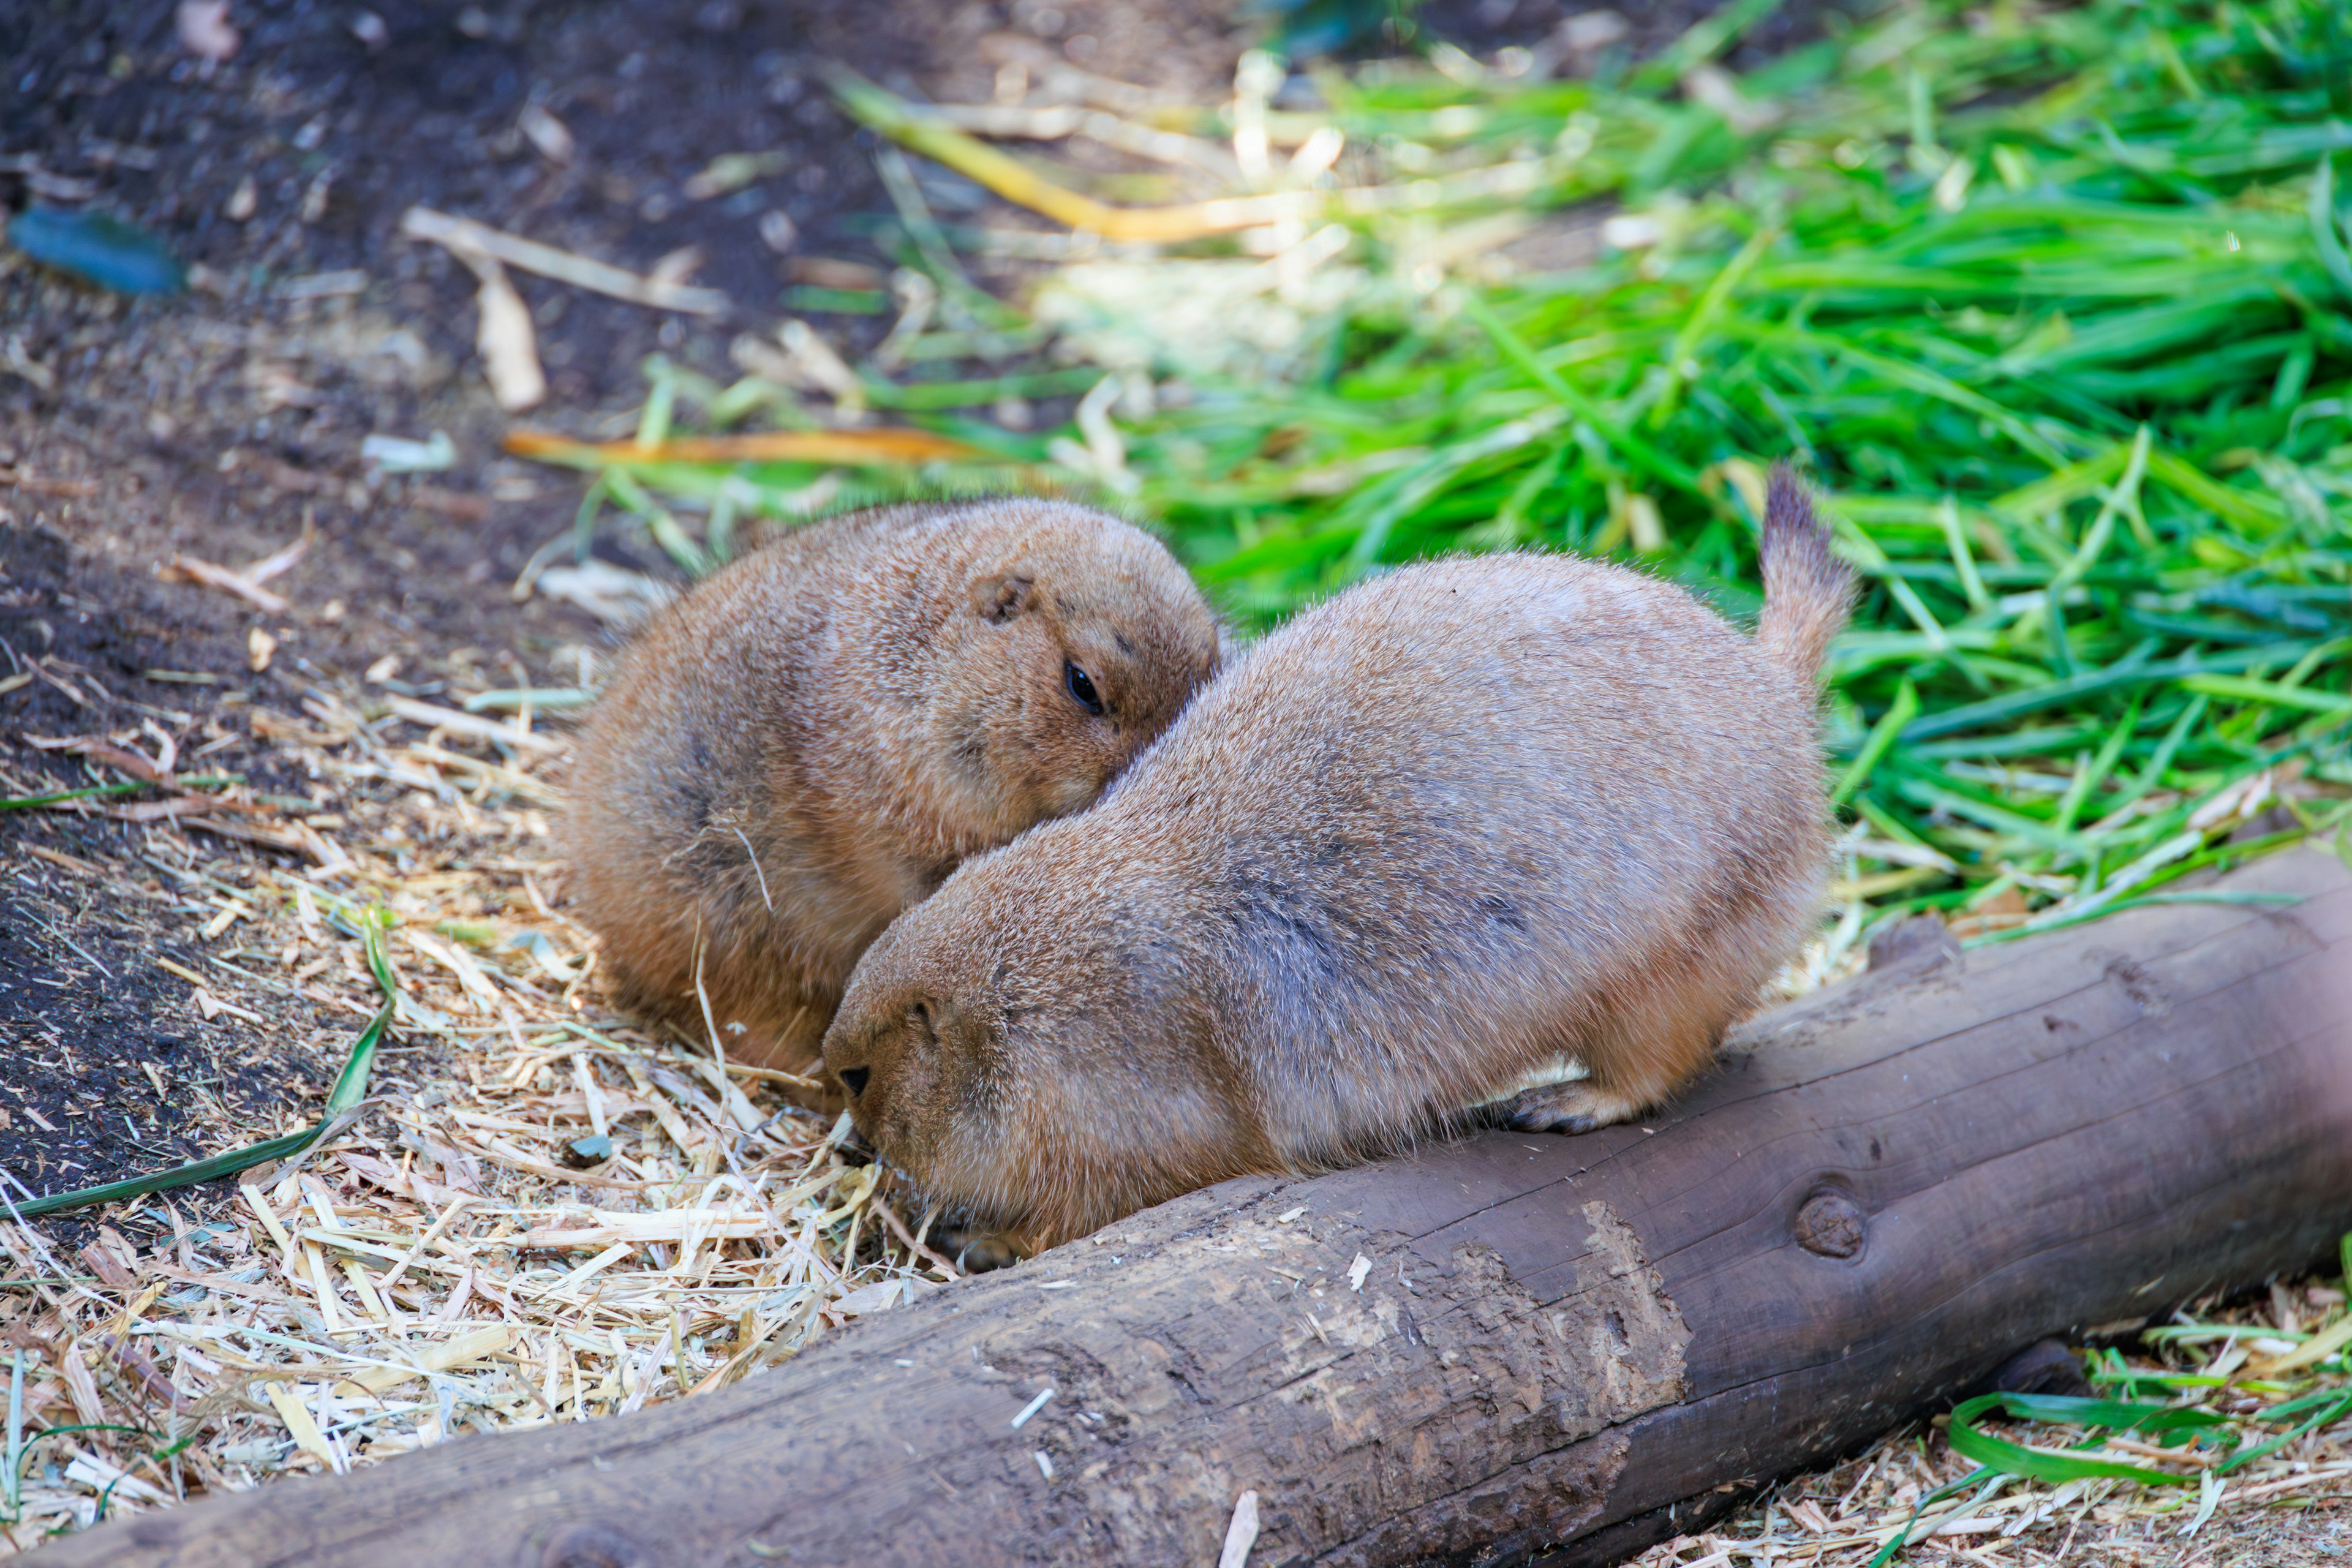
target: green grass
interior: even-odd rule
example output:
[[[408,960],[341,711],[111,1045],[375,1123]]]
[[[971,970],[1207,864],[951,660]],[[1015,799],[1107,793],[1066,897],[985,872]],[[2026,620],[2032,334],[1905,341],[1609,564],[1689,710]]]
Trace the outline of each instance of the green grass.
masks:
[[[1320,273],[1266,292],[1297,329],[1283,350],[1207,357],[1176,328],[1188,290],[1265,265],[1215,238],[1134,264],[1118,296],[1081,266],[1063,274],[1095,319],[1048,310],[1079,351],[1161,377],[1156,408],[1096,399],[1069,427],[1022,434],[952,410],[1027,385],[1073,391],[1089,377],[1003,360],[959,383],[862,368],[871,405],[1003,454],[1003,464],[844,484],[841,500],[914,487],[1089,481],[1160,528],[1212,595],[1255,628],[1383,566],[1448,551],[1560,548],[1636,560],[1740,616],[1757,607],[1755,510],[1763,464],[1790,455],[1823,487],[1866,590],[1854,626],[1833,651],[1829,731],[1843,808],[1862,834],[1841,942],[1907,909],[1981,906],[2016,889],[2040,928],[2163,896],[2165,885],[2332,821],[2306,801],[2287,833],[2231,847],[2225,791],[2290,758],[2326,780],[2352,783],[2352,268],[2331,159],[2352,149],[2352,21],[2322,0],[2217,5],[2102,0],[2068,11],[1905,4],[1745,77],[1676,84],[1770,9],[1753,0],[1688,37],[1664,65],[1621,67],[1596,82],[1512,82],[1457,56],[1319,76],[1328,111],[1273,117],[1279,131],[1328,122],[1354,148],[1314,227],[1342,225],[1349,246]],[[815,468],[667,465],[609,477],[684,561],[705,561],[671,508],[791,516]],[[905,259],[940,282],[940,313],[895,363],[922,368],[967,340],[1034,344],[1036,324],[971,289],[943,230],[898,179]],[[1642,216],[1649,239],[1570,270],[1496,278],[1482,257],[1507,230],[1597,200]],[[780,388],[706,386],[663,366],[646,421],[814,418]],[[1166,128],[1227,134],[1208,109]]]
[[[882,314],[887,310],[888,297],[883,290],[846,289],[798,284],[784,290],[784,301],[789,309],[817,313]]]

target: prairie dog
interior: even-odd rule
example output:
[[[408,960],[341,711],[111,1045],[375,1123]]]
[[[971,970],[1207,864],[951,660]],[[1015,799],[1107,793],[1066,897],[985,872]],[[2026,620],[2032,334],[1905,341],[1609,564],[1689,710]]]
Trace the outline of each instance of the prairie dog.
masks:
[[[1106,514],[1054,500],[1006,498],[877,508],[810,523],[710,576],[671,606],[630,647],[583,731],[564,827],[572,900],[632,1005],[671,1016],[698,1039],[705,1033],[697,974],[730,1056],[790,1070],[809,1070],[841,988],[861,950],[904,908],[929,894],[963,858],[1088,804],[1215,672],[1218,625],[1187,575],[1157,540]]]
[[[1776,473],[1762,540],[1766,605],[1752,640],[1671,584],[1591,560],[1526,554],[1449,560],[1397,570],[1302,614],[1231,666],[1097,805],[969,862],[867,950],[823,1045],[863,1134],[931,1195],[1027,1249],[1069,1238],[1174,1194],[1237,1174],[1328,1168],[1391,1150],[1575,1058],[1590,1076],[1521,1092],[1505,1114],[1517,1127],[1580,1131],[1639,1114],[1704,1070],[1723,1029],[1798,947],[1823,898],[1828,816],[1818,738],[1817,670],[1853,591],[1800,484]]]

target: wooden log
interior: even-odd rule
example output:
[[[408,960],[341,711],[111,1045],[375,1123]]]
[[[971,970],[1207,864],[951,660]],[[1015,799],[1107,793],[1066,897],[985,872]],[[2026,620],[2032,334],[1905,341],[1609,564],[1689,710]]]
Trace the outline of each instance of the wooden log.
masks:
[[[704,1564],[1211,1564],[1244,1489],[1258,1494],[1257,1565],[1504,1563],[1565,1542],[1565,1563],[1612,1563],[1722,1508],[1743,1488],[1843,1452],[1966,1385],[2040,1337],[2153,1316],[2194,1295],[2305,1265],[2352,1225],[2352,881],[2332,858],[2306,849],[2263,860],[2221,884],[2231,892],[2304,895],[2299,905],[2168,905],[1958,957],[1938,942],[1740,1030],[1703,1087],[1652,1123],[1574,1138],[1491,1133],[1321,1178],[1241,1180],[1162,1205],[1084,1241],[859,1321],[778,1370],[720,1393],[630,1417],[446,1444],[350,1477],[294,1481],[102,1527],[35,1554],[50,1564],[510,1564],[565,1568]]]

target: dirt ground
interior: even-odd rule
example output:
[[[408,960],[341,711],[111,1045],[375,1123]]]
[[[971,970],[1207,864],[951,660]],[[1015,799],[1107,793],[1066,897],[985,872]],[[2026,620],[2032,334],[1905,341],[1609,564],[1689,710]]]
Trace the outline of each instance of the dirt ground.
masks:
[[[197,772],[237,773],[281,822],[365,829],[389,855],[403,854],[400,779],[325,785],[273,744],[360,689],[432,700],[486,686],[572,686],[610,641],[600,623],[563,603],[509,591],[536,550],[570,531],[581,491],[568,477],[500,456],[505,431],[474,361],[474,277],[442,250],[399,236],[402,214],[425,205],[643,272],[692,249],[694,279],[733,302],[715,318],[656,311],[521,276],[551,391],[530,422],[605,437],[630,429],[652,353],[726,381],[733,335],[773,327],[794,283],[889,267],[896,229],[866,142],[830,104],[820,70],[837,60],[909,95],[983,101],[1012,37],[1095,72],[1203,100],[1226,80],[1249,34],[1223,3],[655,0],[384,6],[381,15],[295,0],[231,5],[242,47],[209,72],[176,43],[172,5],[0,5],[0,206],[91,205],[152,229],[193,268],[184,297],[133,301],[76,285],[0,250],[0,795],[75,788],[114,777],[91,758],[32,743],[89,737]],[[292,850],[223,814],[206,822],[100,802],[87,814],[0,812],[0,1169],[17,1197],[138,1173],[309,1123],[360,1020],[276,953],[240,946],[244,900]],[[2338,1561],[2352,1531],[2336,1512],[2124,1555],[2068,1561],[2225,1567]],[[1551,0],[1433,0],[1423,26],[1478,51],[1541,39],[1580,5]],[[234,567],[309,539],[315,542],[271,587],[283,611],[159,574],[177,553]],[[387,478],[362,462],[364,437],[438,433],[456,447],[446,471]],[[761,178],[703,201],[686,188],[717,157],[751,149],[775,154]],[[1664,44],[1706,5],[1630,6],[1629,48]],[[1745,47],[1784,48],[1819,26],[1819,7],[1792,5]],[[189,974],[284,973],[217,1010]],[[659,574],[668,563],[641,538],[608,531],[599,554]],[[428,1057],[395,1047],[377,1069],[380,1087],[412,1089]],[[177,1222],[152,1208],[122,1226],[132,1248],[163,1246]],[[946,214],[980,209],[978,190],[943,176],[925,193]],[[875,318],[814,317],[849,342],[881,328]],[[79,1247],[93,1228],[63,1220],[55,1233]]]

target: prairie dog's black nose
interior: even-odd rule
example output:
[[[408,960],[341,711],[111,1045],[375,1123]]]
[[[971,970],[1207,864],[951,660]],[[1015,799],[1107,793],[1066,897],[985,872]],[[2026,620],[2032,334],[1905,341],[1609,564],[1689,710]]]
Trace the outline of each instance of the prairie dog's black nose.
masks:
[[[842,1068],[837,1075],[853,1096],[861,1095],[870,1077],[870,1068],[864,1067]]]

